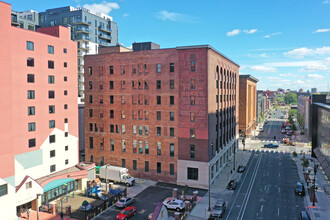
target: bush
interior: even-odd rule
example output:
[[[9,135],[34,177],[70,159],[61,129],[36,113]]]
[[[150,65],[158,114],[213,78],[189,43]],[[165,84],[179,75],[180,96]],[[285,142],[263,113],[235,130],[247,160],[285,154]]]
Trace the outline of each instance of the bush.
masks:
[[[292,153],[294,157],[297,157],[297,153],[295,151]]]
[[[309,166],[309,162],[308,159],[304,159],[302,158],[303,161],[301,165],[306,168]]]

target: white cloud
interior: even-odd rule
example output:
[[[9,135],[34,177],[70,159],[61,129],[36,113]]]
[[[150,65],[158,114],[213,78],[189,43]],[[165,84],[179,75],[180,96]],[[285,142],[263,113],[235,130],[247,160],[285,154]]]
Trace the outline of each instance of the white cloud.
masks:
[[[308,78],[316,79],[320,79],[324,78],[324,76],[319,74],[309,74],[305,77]]]
[[[248,34],[252,34],[258,31],[256,30],[258,29],[252,29],[248,30],[244,30],[242,31]]]
[[[261,53],[263,54],[247,54],[248,57],[257,58],[265,58],[269,57],[269,55],[265,53]]]
[[[330,32],[330,29],[319,29],[313,32],[314,33],[319,33]]]
[[[298,77],[298,75],[296,74],[290,73],[287,73],[283,74],[279,74],[279,76],[284,77]]]
[[[302,67],[312,63],[318,63],[321,61],[293,61],[289,62],[278,62],[268,63],[264,63],[264,66],[277,67]]]
[[[299,71],[304,72],[308,72],[323,71],[328,69],[328,68],[325,64],[321,63],[312,63],[308,64],[304,67],[299,70]]]
[[[277,72],[277,69],[272,67],[258,66],[254,66],[250,67],[251,70],[259,72],[263,72],[272,73]]]
[[[301,80],[298,80],[293,83],[295,84],[303,84],[305,83]]]
[[[124,17],[128,17],[130,15],[128,13],[124,13],[123,16]]]
[[[242,31],[239,29],[235,29],[231,31],[226,33],[227,36],[233,36],[238,34]]]
[[[96,4],[98,3],[90,4],[86,4],[81,7],[88,9],[92,12],[97,13],[102,13],[106,14],[110,13],[113,9],[118,9],[120,8],[118,4],[116,3],[103,1],[102,3]]]
[[[269,76],[271,77],[266,77],[267,79],[272,80],[280,80],[282,78],[275,76]]]
[[[304,48],[299,48],[283,53],[286,55],[291,56],[295,58],[304,58],[305,56],[318,55],[325,55],[330,54],[330,47],[325,47],[313,49],[308,49],[310,48],[302,47]]]
[[[269,34],[268,34],[262,37],[267,38],[271,38],[269,37],[274,36],[282,34],[282,32],[277,32]]]
[[[330,0],[324,0],[323,3],[324,4],[330,4]]]
[[[198,19],[194,17],[187,15],[175,12],[170,12],[166,10],[163,10],[156,13],[156,18],[163,21],[168,21],[184,23],[197,23],[198,21]]]

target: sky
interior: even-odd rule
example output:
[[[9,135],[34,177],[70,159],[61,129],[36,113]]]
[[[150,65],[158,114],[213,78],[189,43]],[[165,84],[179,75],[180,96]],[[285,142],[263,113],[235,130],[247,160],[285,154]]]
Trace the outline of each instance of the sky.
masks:
[[[119,0],[113,1],[97,0],[2,0],[12,4],[12,9],[18,11],[33,10],[42,12],[47,9],[66,6],[84,7],[96,12],[101,12],[112,16],[119,28],[119,42],[129,48],[133,42],[143,42],[150,41],[160,44],[160,48],[172,48],[177,46],[198,45],[210,45],[235,62],[240,65],[240,74],[250,74],[259,80],[257,90],[275,90],[279,88],[297,90],[301,88],[305,91],[315,87],[322,91],[330,91],[330,0],[180,0]]]

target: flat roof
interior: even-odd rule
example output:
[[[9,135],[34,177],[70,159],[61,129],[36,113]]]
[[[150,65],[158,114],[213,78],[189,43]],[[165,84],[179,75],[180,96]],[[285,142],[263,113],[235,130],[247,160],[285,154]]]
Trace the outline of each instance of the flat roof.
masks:
[[[245,75],[239,75],[240,78],[247,78],[253,81],[257,82],[260,81],[251,75],[247,74]]]
[[[330,111],[330,105],[329,104],[319,103],[312,103],[326,109]]]

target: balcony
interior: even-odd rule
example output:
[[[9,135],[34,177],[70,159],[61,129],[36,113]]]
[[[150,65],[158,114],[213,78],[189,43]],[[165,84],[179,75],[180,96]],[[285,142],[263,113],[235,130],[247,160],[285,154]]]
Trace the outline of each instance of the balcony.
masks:
[[[84,77],[79,77],[78,81],[80,82],[78,83],[84,83]]]
[[[110,41],[112,38],[111,36],[104,34],[99,34],[99,38]]]
[[[91,24],[91,22],[85,21],[81,19],[78,19],[76,22],[76,24],[81,25],[90,26]]]
[[[111,29],[103,26],[99,26],[98,30],[99,28],[99,32],[100,31],[108,33],[111,33],[113,31]]]
[[[82,59],[77,60],[79,61],[78,64],[78,66],[84,66],[84,60]]]
[[[78,26],[76,29],[76,33],[80,33],[89,34],[90,32],[88,27]]]
[[[87,54],[84,52],[78,52],[78,57],[85,57],[83,56]],[[80,47],[79,49],[81,49]],[[84,49],[86,49],[85,47]]]
[[[19,24],[17,20],[17,18],[12,17],[11,22],[12,25],[15,26],[19,26]]]
[[[83,41],[87,42],[91,40],[90,39],[88,36],[82,35],[78,35],[76,38],[76,40]]]

